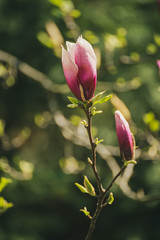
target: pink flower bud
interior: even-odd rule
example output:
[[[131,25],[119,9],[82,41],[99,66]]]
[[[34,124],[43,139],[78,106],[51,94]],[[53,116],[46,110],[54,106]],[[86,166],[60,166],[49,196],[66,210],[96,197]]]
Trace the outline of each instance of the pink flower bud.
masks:
[[[157,0],[157,5],[160,12],[160,0]]]
[[[157,60],[157,65],[160,71],[160,60]]]
[[[79,37],[76,43],[74,43],[66,42],[67,47],[66,51],[62,46],[62,64],[64,72],[65,77],[68,85],[70,89],[73,93],[75,97],[82,101],[85,101],[90,99],[93,97],[97,81],[96,58],[94,51],[90,43],[81,37]]]
[[[124,117],[119,110],[115,112],[115,117],[116,129],[118,141],[119,143],[122,160],[126,161],[131,160],[133,160],[134,156],[134,152],[135,150],[133,136],[130,129],[128,122],[126,121]]]

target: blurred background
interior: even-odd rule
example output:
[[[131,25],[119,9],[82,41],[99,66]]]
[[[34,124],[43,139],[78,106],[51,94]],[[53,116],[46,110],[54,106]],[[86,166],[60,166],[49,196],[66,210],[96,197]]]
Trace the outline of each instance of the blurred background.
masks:
[[[77,37],[81,35],[91,43],[97,55],[98,81],[96,93],[107,89],[107,94],[113,93],[113,98],[98,108],[104,111],[102,115],[95,115],[93,123],[93,135],[105,141],[97,147],[98,171],[102,178],[103,185],[107,187],[113,177],[119,170],[122,165],[119,155],[119,151],[115,128],[114,111],[119,108],[129,122],[136,139],[136,156],[138,163],[135,167],[129,166],[112,190],[116,199],[112,205],[106,207],[99,218],[93,239],[134,240],[160,240],[160,74],[156,62],[160,57],[160,4],[153,0],[36,0],[0,0],[0,176],[13,180],[1,193],[0,240],[84,240],[90,221],[78,210],[86,206],[92,215],[96,202],[90,196],[84,195],[75,187],[74,182],[83,183],[83,174],[86,174],[94,185],[94,177],[86,159],[91,155],[85,130],[81,123],[85,117],[82,111],[67,108],[68,101],[67,96],[73,96],[66,84],[61,64],[61,44],[65,46],[65,40],[75,42]],[[15,206],[4,212],[5,204],[2,198]]]

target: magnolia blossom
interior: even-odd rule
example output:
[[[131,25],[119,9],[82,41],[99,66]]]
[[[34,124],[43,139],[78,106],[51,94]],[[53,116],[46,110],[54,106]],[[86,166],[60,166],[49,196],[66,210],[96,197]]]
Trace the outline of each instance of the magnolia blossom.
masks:
[[[157,0],[157,4],[160,11],[160,0]]]
[[[130,129],[128,122],[125,119],[121,112],[117,110],[115,113],[115,118],[116,128],[117,136],[119,143],[120,148],[121,156],[124,161],[133,160],[134,156],[134,152],[135,150],[133,136]]]
[[[157,60],[157,65],[160,70],[160,60]]]
[[[96,85],[97,80],[97,76],[96,63],[97,62],[95,53],[90,43],[81,37],[79,37],[76,43],[65,42],[67,46],[67,50],[66,51],[62,46],[62,64],[64,72],[65,77],[68,85],[70,89],[77,99],[84,101],[91,99],[93,97]]]

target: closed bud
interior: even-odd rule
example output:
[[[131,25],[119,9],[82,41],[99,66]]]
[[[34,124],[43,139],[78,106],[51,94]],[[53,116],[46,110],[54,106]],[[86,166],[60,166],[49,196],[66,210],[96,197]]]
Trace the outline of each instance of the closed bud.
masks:
[[[78,99],[84,102],[92,98],[94,94],[95,89],[97,80],[96,60],[96,56],[92,47],[89,42],[84,39],[81,37],[79,37],[76,43],[65,42],[67,46],[67,50],[65,50],[62,46],[62,64],[64,72],[65,77],[68,85],[70,89],[77,99]]]
[[[160,0],[157,0],[157,5],[160,12]]]
[[[120,111],[116,111],[115,114],[115,118],[116,128],[117,136],[120,148],[121,156],[123,161],[133,160],[134,158],[135,146],[134,139],[132,134],[128,123],[125,119],[121,112]]]
[[[160,71],[160,60],[157,60],[157,65]]]

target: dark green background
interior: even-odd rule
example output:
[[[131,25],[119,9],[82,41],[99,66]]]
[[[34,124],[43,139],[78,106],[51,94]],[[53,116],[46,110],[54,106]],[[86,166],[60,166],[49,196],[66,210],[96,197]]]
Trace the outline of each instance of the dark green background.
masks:
[[[5,188],[2,194],[9,202],[13,202],[15,206],[0,216],[0,240],[83,240],[87,231],[89,220],[78,210],[86,205],[92,213],[95,207],[95,200],[89,196],[81,194],[74,186],[74,182],[82,183],[83,174],[89,175],[94,184],[90,168],[86,165],[85,169],[77,174],[66,174],[60,166],[59,161],[67,155],[67,151],[79,161],[85,162],[90,153],[88,149],[76,145],[64,138],[60,129],[53,120],[44,126],[37,126],[34,116],[53,110],[52,114],[59,110],[70,120],[72,115],[79,115],[83,121],[84,116],[81,111],[73,110],[66,107],[68,103],[67,95],[73,96],[69,91],[65,94],[53,93],[40,84],[18,70],[13,86],[6,85],[6,76],[0,77],[0,119],[5,120],[5,133],[8,137],[7,141],[14,139],[24,127],[30,128],[30,136],[22,146],[8,148],[4,146],[4,138],[0,145],[0,157],[8,159],[9,165],[20,172],[19,163],[22,159],[34,165],[33,177],[27,181],[17,179],[1,170],[0,175],[11,178],[13,182]],[[98,71],[98,81],[105,84],[108,93],[115,93],[126,105],[130,111],[135,124],[133,129],[138,147],[147,154],[154,143],[147,139],[151,136],[157,139],[157,153],[152,159],[148,157],[146,161],[140,156],[129,186],[135,191],[143,189],[146,195],[160,194],[160,146],[159,137],[160,129],[159,125],[160,115],[160,82],[156,60],[160,58],[160,43],[155,40],[155,35],[160,37],[160,16],[156,1],[152,0],[73,0],[74,8],[80,11],[81,15],[74,20],[79,29],[78,35],[85,34],[88,29],[94,37],[98,37],[98,41],[93,41],[93,45],[101,50],[101,65]],[[48,48],[39,41],[37,37],[41,31],[46,32],[44,24],[48,21],[55,21],[65,40],[75,41],[75,37],[66,25],[64,11],[52,3],[46,0],[0,0],[0,49],[9,53],[47,75],[55,84],[64,84],[65,80],[61,65],[61,59],[56,56],[51,48]],[[160,205],[159,200],[147,202],[133,200],[124,195],[116,185],[112,189],[115,196],[114,204],[105,208],[98,221],[93,239],[99,240],[103,239],[122,240],[160,240]],[[114,107],[109,103],[101,107],[104,113],[95,117],[94,124],[98,131],[98,137],[103,138],[106,145],[118,146],[115,129],[114,118]],[[116,47],[111,54],[105,50],[105,35],[110,34],[116,36],[119,27],[126,31],[125,39],[127,43],[122,47]],[[112,180],[111,172],[103,160],[98,154],[98,168],[105,186]],[[134,78],[138,79],[138,86],[125,91],[125,86]],[[148,124],[143,120],[147,113],[155,117]],[[127,56],[130,62],[125,64],[122,57]],[[9,65],[3,61],[1,63],[9,70]],[[97,92],[105,89],[99,84]],[[138,60],[130,58],[138,53]],[[116,156],[118,162],[120,165],[120,158]],[[111,71],[112,66],[117,71]]]

